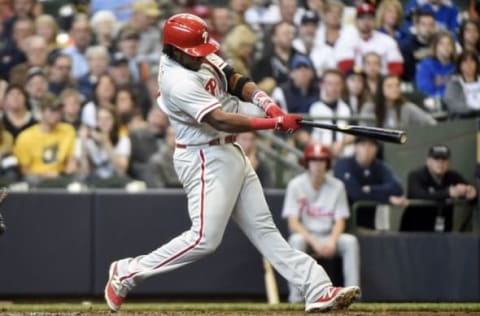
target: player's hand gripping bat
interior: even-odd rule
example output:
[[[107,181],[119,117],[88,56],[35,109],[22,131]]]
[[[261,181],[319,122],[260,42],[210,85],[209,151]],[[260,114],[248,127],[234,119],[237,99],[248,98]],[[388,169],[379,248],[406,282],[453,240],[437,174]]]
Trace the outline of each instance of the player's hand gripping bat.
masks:
[[[365,137],[375,139],[382,141],[400,144],[404,144],[407,140],[407,136],[404,131],[372,127],[352,125],[347,125],[333,124],[323,123],[305,120],[301,120],[298,124],[305,126],[320,128],[336,131],[353,135]]]

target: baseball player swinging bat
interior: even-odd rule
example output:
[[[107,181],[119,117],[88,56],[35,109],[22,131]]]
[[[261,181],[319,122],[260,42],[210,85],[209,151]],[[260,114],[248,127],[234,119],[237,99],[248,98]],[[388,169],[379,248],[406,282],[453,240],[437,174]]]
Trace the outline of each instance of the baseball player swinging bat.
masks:
[[[353,135],[366,137],[392,143],[403,144],[407,141],[407,136],[405,132],[400,130],[385,129],[381,128],[363,126],[351,125],[340,125],[324,123],[317,122],[305,120],[301,120],[298,124],[305,126],[320,128],[336,131]]]

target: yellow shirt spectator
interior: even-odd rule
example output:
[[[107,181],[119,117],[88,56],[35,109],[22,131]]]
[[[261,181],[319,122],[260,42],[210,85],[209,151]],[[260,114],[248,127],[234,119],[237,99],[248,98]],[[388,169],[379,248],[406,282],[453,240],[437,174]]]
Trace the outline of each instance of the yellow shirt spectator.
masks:
[[[47,174],[59,174],[66,171],[67,163],[70,158],[74,157],[75,143],[75,130],[70,124],[64,123],[58,123],[52,131],[48,132],[44,132],[39,123],[33,126],[20,133],[16,141],[14,152],[18,160],[24,175],[37,175],[41,176]]]

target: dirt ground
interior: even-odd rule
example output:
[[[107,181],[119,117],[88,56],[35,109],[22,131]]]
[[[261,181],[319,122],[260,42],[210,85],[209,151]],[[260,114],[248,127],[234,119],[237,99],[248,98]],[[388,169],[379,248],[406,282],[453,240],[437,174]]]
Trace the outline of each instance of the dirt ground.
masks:
[[[83,312],[55,313],[31,312],[20,313],[18,312],[0,312],[0,316],[75,316],[192,316],[196,315],[205,316],[241,316],[272,315],[289,316],[310,315],[314,315],[316,314],[306,314],[300,311],[252,311],[246,312],[238,311],[234,312],[228,311],[190,311],[162,312],[160,311],[156,312],[151,311],[147,312],[121,312],[117,313],[103,312],[91,312],[87,313]],[[368,316],[372,315],[377,316],[457,316],[470,316],[479,315],[479,312],[396,312],[392,311],[386,312],[370,312],[348,311],[342,312],[321,313],[316,315],[332,316]]]

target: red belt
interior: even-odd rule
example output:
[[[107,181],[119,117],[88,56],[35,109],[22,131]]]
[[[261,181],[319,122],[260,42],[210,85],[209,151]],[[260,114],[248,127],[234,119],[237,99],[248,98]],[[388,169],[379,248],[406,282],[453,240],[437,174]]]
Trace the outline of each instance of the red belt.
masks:
[[[234,143],[236,140],[236,135],[229,135],[223,138],[224,142],[222,143],[220,138],[217,138],[210,141],[206,144],[205,144],[203,145],[209,146],[214,146],[224,144]],[[188,147],[202,146],[203,144],[193,145],[188,145],[176,143],[176,148],[179,148],[184,149]]]

